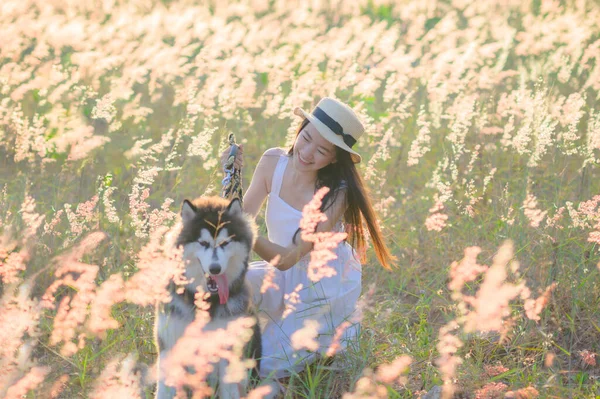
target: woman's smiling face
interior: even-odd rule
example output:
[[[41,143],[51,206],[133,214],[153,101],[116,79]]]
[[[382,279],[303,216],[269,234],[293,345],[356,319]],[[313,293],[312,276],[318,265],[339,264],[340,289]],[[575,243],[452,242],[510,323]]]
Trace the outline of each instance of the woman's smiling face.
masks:
[[[298,170],[307,171],[313,170],[316,171],[335,161],[336,157],[336,152],[335,145],[323,138],[316,128],[309,122],[298,135],[294,144],[293,159],[294,164]]]

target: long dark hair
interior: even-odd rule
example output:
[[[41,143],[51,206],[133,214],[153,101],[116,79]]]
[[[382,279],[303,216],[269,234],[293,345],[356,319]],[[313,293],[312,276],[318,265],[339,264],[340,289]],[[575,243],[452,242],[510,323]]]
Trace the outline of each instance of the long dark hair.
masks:
[[[391,262],[396,259],[390,252],[385,243],[377,221],[376,215],[368,195],[368,190],[353,161],[349,152],[335,146],[337,162],[330,164],[318,170],[315,191],[325,186],[330,189],[323,199],[320,212],[325,212],[335,201],[341,190],[345,187],[347,208],[344,214],[344,221],[350,244],[361,254],[361,262],[365,262],[364,256],[366,245],[366,241],[363,226],[363,217],[367,227],[374,246],[376,256],[383,267],[391,270]],[[308,119],[304,119],[296,133],[296,139],[303,129],[310,123]],[[293,146],[288,150],[288,155],[293,155]]]

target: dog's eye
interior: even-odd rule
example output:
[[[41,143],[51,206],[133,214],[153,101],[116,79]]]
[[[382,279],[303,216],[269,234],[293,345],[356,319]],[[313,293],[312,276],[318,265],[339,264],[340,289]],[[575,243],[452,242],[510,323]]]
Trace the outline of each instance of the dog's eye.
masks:
[[[209,243],[206,241],[202,241],[204,240],[200,241],[199,240],[199,244],[205,248],[208,248],[209,247]]]
[[[226,247],[230,242],[231,241],[224,241],[222,242],[221,242],[219,246],[222,248]]]

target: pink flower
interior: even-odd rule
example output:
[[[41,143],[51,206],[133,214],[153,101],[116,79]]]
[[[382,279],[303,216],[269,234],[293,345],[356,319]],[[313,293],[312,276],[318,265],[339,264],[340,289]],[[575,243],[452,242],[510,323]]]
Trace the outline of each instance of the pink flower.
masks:
[[[499,364],[494,366],[490,365],[484,365],[484,370],[488,377],[493,377],[501,374],[505,372],[509,371],[509,369],[505,367],[500,363]]]
[[[376,383],[373,377],[373,372],[369,369],[365,369],[363,372],[364,376],[359,379],[356,383],[354,392],[343,393],[342,399],[386,399],[388,396],[388,392],[385,386]]]
[[[430,150],[431,139],[430,132],[430,123],[426,117],[427,113],[425,111],[423,106],[421,106],[418,116],[417,123],[419,130],[417,136],[411,145],[408,155],[407,166],[413,166],[419,163],[419,159]]]
[[[539,321],[540,319],[539,315],[543,309],[547,304],[549,300],[550,295],[557,285],[555,282],[548,286],[542,295],[535,300],[531,299],[526,299],[524,304],[524,308],[526,312],[527,317],[531,320]]]
[[[309,234],[315,231],[317,227],[318,223],[322,222],[327,221],[326,215],[321,212],[320,209],[321,204],[324,197],[329,191],[329,187],[323,187],[317,191],[310,202],[304,206],[303,211],[303,216],[301,220],[299,225],[303,232],[305,231]]]
[[[562,230],[564,226],[559,225],[558,222],[562,219],[563,215],[564,212],[566,208],[564,207],[560,207],[555,213],[552,217],[548,217],[546,220],[546,225],[549,227],[555,227],[560,230]]]
[[[275,277],[276,269],[274,266],[277,265],[280,259],[280,255],[278,255],[268,263],[273,267],[269,269],[265,275],[260,289],[260,293],[262,294],[266,293],[269,289],[279,290],[279,286],[275,283],[273,281]]]
[[[510,314],[509,302],[513,299],[518,296],[521,291],[522,287],[505,282],[507,275],[506,267],[513,256],[513,250],[512,243],[506,242],[500,248],[494,259],[493,264],[486,273],[483,281],[475,296],[465,296],[463,300],[467,304],[471,306],[473,310],[468,313],[464,328],[466,332],[477,330],[480,331],[503,331],[506,327],[503,322],[506,317]]]
[[[255,322],[252,318],[240,318],[230,321],[225,327],[214,330],[204,330],[209,317],[206,312],[202,310],[197,313],[196,318],[186,329],[183,335],[160,364],[167,385],[175,387],[180,393],[185,385],[193,390],[195,397],[211,396],[212,390],[207,383],[207,376],[214,368],[214,364],[223,358],[228,364],[225,377],[225,382],[234,383],[240,382],[246,375],[248,369],[255,366],[254,360],[242,359],[243,349],[252,336],[252,328]],[[188,370],[194,370],[193,374]]]
[[[504,393],[508,388],[506,384],[499,382],[490,382],[480,389],[475,392],[476,399],[489,399],[502,398]]]
[[[30,356],[33,346],[30,342],[23,342],[26,335],[35,339],[39,333],[38,323],[40,316],[40,306],[38,301],[30,298],[31,290],[30,284],[24,282],[17,290],[15,285],[6,285],[4,293],[0,300],[0,326],[4,326],[0,330],[0,367],[0,396],[6,393],[5,389],[12,385],[15,381],[22,377],[23,372],[30,367]]]
[[[544,219],[546,217],[547,211],[542,212],[541,210],[537,209],[537,201],[536,197],[532,194],[528,194],[526,198],[523,203],[524,213],[528,219],[531,227],[537,228]]]
[[[45,377],[50,371],[50,367],[33,367],[29,372],[16,383],[9,388],[6,393],[5,399],[20,399],[26,395],[29,391],[37,387],[44,381]]]
[[[5,284],[17,283],[20,279],[18,276],[20,272],[26,270],[26,263],[29,259],[29,252],[25,249],[20,250],[22,251],[17,252],[13,252],[9,254],[3,261],[0,256],[0,277]]]
[[[170,296],[167,290],[167,286],[172,279],[177,283],[183,279],[184,265],[182,258],[182,249],[175,248],[175,241],[182,226],[180,223],[170,229],[162,226],[153,231],[148,242],[137,255],[138,260],[136,264],[139,271],[129,278],[125,284],[125,297],[128,302],[137,304],[141,306],[153,305],[157,302],[169,302]]]
[[[74,161],[86,158],[94,149],[101,147],[112,140],[108,137],[104,136],[92,135],[93,129],[88,129],[82,128],[81,131],[87,131],[87,134],[83,134],[76,143],[71,146],[69,154],[67,159],[70,161]]]
[[[69,376],[66,374],[64,374],[54,382],[50,390],[50,399],[54,399],[58,398],[62,391],[64,390],[69,379]]]
[[[58,345],[61,341],[64,345],[61,350],[62,355],[69,356],[77,352],[83,341],[82,335],[76,336],[82,328],[87,316],[88,308],[95,296],[96,285],[95,280],[100,267],[80,262],[83,255],[97,246],[105,237],[104,233],[97,232],[90,234],[68,253],[55,258],[59,266],[55,273],[56,279],[46,291],[42,299],[44,307],[53,307],[54,295],[60,286],[74,287],[76,291],[72,297],[68,296],[63,297],[58,307],[50,337],[50,345]],[[78,339],[78,346],[73,343],[73,339]]]
[[[270,394],[271,393],[273,388],[265,385],[266,386],[260,386],[255,388],[251,391],[248,394],[245,398],[246,399],[261,399]]]
[[[111,223],[119,223],[120,220],[116,209],[113,204],[114,200],[109,199],[111,195],[117,188],[115,187],[105,187],[104,191],[102,195],[102,201],[104,208],[104,212],[108,221]]]
[[[42,235],[53,234],[51,235],[60,236],[63,234],[59,231],[54,230],[58,224],[59,223],[64,212],[64,210],[60,209],[55,214],[51,222],[49,223],[45,223]]]
[[[444,214],[440,212],[444,209],[443,201],[441,199],[437,198],[435,203],[433,207],[429,210],[430,214],[427,218],[425,222],[426,229],[430,231],[434,230],[440,232],[446,225],[448,215]]]
[[[395,359],[392,363],[379,366],[376,372],[376,377],[379,381],[384,383],[391,384],[395,382],[399,379],[400,375],[404,373],[409,367],[412,361],[411,357],[406,355],[402,355]]]
[[[443,393],[444,397],[451,397],[455,389],[453,381],[458,367],[462,362],[462,360],[457,354],[458,349],[463,346],[462,341],[455,335],[451,333],[459,328],[459,324],[454,320],[441,327],[438,333],[438,343],[436,346],[440,355],[440,356],[437,360],[437,365],[442,375],[442,378],[444,382],[443,389]]]
[[[136,363],[133,356],[131,354],[125,358],[116,358],[109,362],[95,382],[95,387],[89,395],[90,399],[119,398],[141,399],[142,395],[141,380],[140,375],[136,375],[135,370]]]
[[[303,288],[303,284],[301,283],[296,286],[294,290],[288,294],[284,294],[285,309],[282,315],[282,318],[286,318],[288,316],[296,310],[296,305],[301,302],[299,291]]]
[[[124,284],[123,280],[120,274],[113,274],[105,281],[100,286],[96,291],[95,297],[91,304],[89,319],[87,325],[89,331],[98,336],[103,337],[106,330],[111,329],[115,329],[119,327],[119,323],[111,317],[111,309],[114,304],[121,302],[125,299]]]
[[[464,250],[464,258],[459,262],[452,262],[450,269],[450,277],[451,281],[447,284],[449,288],[454,291],[461,291],[465,283],[473,281],[482,273],[489,269],[484,265],[479,265],[477,262],[477,255],[481,252],[481,248],[477,247],[469,247]]]
[[[294,332],[291,337],[291,345],[294,350],[300,350],[305,348],[311,351],[317,351],[319,347],[319,342],[317,339],[318,335],[319,321],[309,319],[304,321],[304,327]]]
[[[151,235],[156,229],[162,226],[166,226],[169,222],[175,220],[178,214],[169,210],[170,205],[175,201],[170,198],[166,198],[162,204],[160,209],[154,209],[150,214],[148,220],[149,231]]]
[[[446,225],[446,222],[448,218],[448,215],[440,213],[435,213],[429,216],[428,216],[425,222],[425,227],[426,225],[427,230],[432,231],[432,230],[440,232]]]
[[[516,391],[512,391],[506,392],[504,398],[509,399],[534,399],[538,397],[539,393],[535,388],[531,387],[525,387],[527,388],[523,388]]]
[[[591,232],[588,237],[588,242],[596,243],[596,244],[600,245],[600,231],[593,231],[595,232]]]
[[[21,217],[27,228],[23,234],[23,240],[24,242],[35,237],[38,229],[46,217],[35,213],[35,200],[31,196],[27,195],[24,201],[21,206]]]
[[[331,277],[337,274],[336,270],[328,265],[328,261],[337,259],[337,256],[334,251],[343,240],[348,236],[346,232],[341,233],[324,232],[320,233],[315,233],[315,238],[314,247],[310,254],[310,262],[308,266],[308,276],[311,281],[316,282],[320,281],[321,279]]]
[[[338,258],[334,251],[343,240],[347,237],[347,233],[341,232],[316,232],[317,225],[322,222],[327,221],[327,216],[320,211],[322,200],[329,190],[329,187],[323,187],[317,191],[312,200],[304,207],[302,218],[300,222],[301,234],[301,238],[306,241],[313,243],[313,248],[310,254],[310,262],[308,266],[308,276],[311,281],[316,282],[322,279],[336,275],[337,273],[335,269],[328,265],[328,261]]]
[[[586,350],[579,351],[578,353],[582,359],[583,363],[584,363],[589,366],[596,366],[597,362],[596,361],[596,354],[586,349]]]
[[[95,210],[99,199],[98,195],[95,195],[88,201],[77,205],[75,213],[71,209],[71,204],[65,204],[64,207],[65,212],[70,225],[70,231],[76,236],[97,227],[99,213]],[[90,226],[88,225],[95,222],[96,226]]]
[[[348,321],[344,321],[336,328],[334,336],[330,345],[326,352],[326,356],[333,356],[341,348],[340,341],[342,336],[347,328],[348,328],[353,324]]]

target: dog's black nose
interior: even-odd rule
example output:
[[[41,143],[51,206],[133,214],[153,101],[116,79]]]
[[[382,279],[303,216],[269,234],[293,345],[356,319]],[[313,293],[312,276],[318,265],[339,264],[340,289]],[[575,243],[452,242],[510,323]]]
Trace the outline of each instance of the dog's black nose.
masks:
[[[209,272],[214,275],[219,274],[221,271],[221,266],[218,264],[214,263],[209,266]]]

